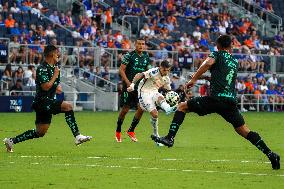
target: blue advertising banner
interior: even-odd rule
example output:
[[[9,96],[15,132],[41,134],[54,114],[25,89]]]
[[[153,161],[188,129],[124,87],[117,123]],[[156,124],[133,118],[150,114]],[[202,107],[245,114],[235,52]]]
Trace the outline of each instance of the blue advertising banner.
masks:
[[[32,112],[32,107],[31,109],[32,102],[34,97],[32,96],[0,96],[0,112]]]

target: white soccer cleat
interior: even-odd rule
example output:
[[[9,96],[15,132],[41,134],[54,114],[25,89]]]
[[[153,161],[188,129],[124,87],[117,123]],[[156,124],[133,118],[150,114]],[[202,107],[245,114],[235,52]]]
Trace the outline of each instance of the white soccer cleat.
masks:
[[[177,105],[176,105],[172,107],[171,107],[165,111],[166,115],[170,115],[170,114],[175,112],[177,109]]]
[[[79,134],[81,135],[77,135],[75,138],[75,144],[78,145],[82,144],[83,143],[91,140],[92,138],[92,136],[86,136]]]
[[[165,146],[161,143],[155,142],[158,147],[160,147]]]
[[[3,141],[6,147],[7,151],[8,152],[12,153],[13,151],[13,144],[14,144],[11,138],[5,138]]]

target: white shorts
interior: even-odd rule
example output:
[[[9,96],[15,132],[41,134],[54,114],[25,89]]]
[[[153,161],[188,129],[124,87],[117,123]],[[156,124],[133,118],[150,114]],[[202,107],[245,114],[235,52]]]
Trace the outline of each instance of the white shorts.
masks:
[[[150,112],[156,109],[156,104],[158,100],[158,99],[161,95],[162,97],[164,96],[160,93],[155,91],[156,92],[142,92],[138,94],[139,104],[142,109],[142,110]]]

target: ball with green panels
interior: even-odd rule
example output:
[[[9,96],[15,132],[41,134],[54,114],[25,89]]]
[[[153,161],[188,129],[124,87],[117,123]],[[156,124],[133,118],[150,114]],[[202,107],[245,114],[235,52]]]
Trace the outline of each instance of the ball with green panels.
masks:
[[[167,103],[172,107],[172,106],[176,106],[178,103],[180,98],[179,97],[178,93],[177,93],[174,91],[169,91],[166,95],[165,100],[166,98]]]

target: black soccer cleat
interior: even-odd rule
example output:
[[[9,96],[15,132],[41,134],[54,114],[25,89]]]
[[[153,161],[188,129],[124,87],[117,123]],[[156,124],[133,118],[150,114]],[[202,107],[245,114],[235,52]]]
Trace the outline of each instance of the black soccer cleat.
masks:
[[[174,144],[174,138],[171,138],[167,136],[162,137],[154,136],[156,135],[151,135],[152,141],[153,139],[156,143],[160,143],[166,145],[164,146],[172,147]]]
[[[275,171],[276,170],[280,169],[280,156],[277,154],[273,152],[271,152],[270,156],[269,154],[269,159],[271,162],[272,167]]]

